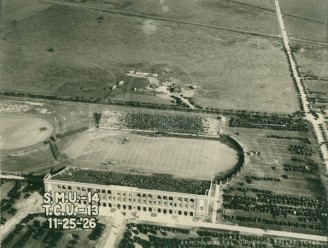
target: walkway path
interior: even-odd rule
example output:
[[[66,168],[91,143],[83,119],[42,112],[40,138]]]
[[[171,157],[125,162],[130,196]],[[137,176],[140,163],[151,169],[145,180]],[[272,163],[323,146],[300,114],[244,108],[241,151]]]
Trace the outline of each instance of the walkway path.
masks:
[[[317,142],[319,143],[322,155],[323,155],[324,162],[326,166],[327,172],[328,174],[328,153],[327,146],[323,143],[325,140],[323,134],[320,129],[320,124],[324,124],[324,117],[318,112],[319,118],[315,119],[313,115],[310,112],[310,105],[307,100],[307,96],[303,86],[301,82],[301,78],[297,70],[297,65],[293,57],[287,32],[284,22],[279,3],[279,0],[275,0],[276,12],[281,31],[283,40],[284,46],[287,52],[288,59],[291,66],[292,72],[298,88],[301,100],[302,105],[305,113],[305,119],[311,123],[317,138]]]
[[[225,224],[221,224],[198,221],[193,220],[192,217],[178,216],[177,218],[173,218],[167,215],[163,214],[158,214],[152,217],[150,213],[141,212],[137,214],[137,220],[142,221],[151,222],[160,225],[166,224],[174,226],[188,227],[205,228],[218,229],[222,230],[235,231],[241,232],[252,235],[263,235],[290,238],[327,242],[328,240],[327,236],[312,235],[308,234],[299,233],[282,231],[268,230],[257,228]],[[127,220],[132,217],[128,212],[126,215]]]

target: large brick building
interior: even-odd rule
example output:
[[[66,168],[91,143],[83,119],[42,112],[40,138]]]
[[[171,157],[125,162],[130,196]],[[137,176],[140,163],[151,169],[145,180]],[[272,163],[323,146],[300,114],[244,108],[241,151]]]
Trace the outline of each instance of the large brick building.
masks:
[[[101,215],[105,215],[110,212],[113,207],[122,211],[142,211],[156,213],[162,213],[170,215],[181,215],[199,217],[207,217],[209,209],[210,199],[210,193],[212,189],[212,183],[209,181],[201,181],[186,179],[175,179],[167,178],[164,182],[162,177],[142,176],[138,176],[120,173],[103,172],[83,170],[73,170],[68,168],[54,175],[49,174],[44,178],[45,192],[76,192],[80,195],[86,195],[89,191],[94,192],[98,192],[100,199],[99,211]],[[124,185],[115,185],[115,179],[123,175],[124,179]],[[97,180],[93,181],[92,177],[99,178],[102,174],[107,181]],[[147,179],[151,180],[152,186],[147,183]],[[154,190],[148,188],[154,186]],[[81,204],[87,204],[82,201]],[[114,181],[112,185],[110,181]]]

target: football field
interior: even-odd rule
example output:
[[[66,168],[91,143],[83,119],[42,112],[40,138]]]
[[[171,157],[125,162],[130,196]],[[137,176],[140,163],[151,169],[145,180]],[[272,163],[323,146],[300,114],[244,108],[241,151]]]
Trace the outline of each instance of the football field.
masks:
[[[238,159],[237,151],[218,140],[195,139],[172,137],[153,137],[129,133],[116,130],[96,130],[98,131],[85,133],[76,138],[65,151],[68,156],[79,161],[90,162],[91,166],[95,164],[100,164],[107,166],[106,169],[121,167],[126,167],[137,170],[140,169],[160,173],[167,173],[179,176],[203,179],[213,179],[216,174],[225,171],[234,167]]]

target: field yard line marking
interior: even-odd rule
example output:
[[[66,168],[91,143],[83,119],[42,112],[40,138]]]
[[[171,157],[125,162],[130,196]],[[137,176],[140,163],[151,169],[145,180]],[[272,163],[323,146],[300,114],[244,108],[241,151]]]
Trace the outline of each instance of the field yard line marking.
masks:
[[[99,160],[95,158],[99,157],[99,155],[97,157],[97,153],[98,154],[100,154],[98,153],[102,151],[101,147],[97,146],[95,151],[93,152],[92,161],[95,161],[99,162]]]
[[[143,166],[146,168],[148,168],[150,164],[149,164],[151,160],[150,152],[149,154],[148,152],[147,156],[145,156],[141,163],[145,165]],[[151,137],[147,137],[147,141],[148,140],[147,142],[152,142],[150,144],[150,147],[152,147],[154,143],[154,139]],[[149,150],[146,150],[146,154],[148,151]],[[147,160],[148,157],[148,162]],[[149,163],[146,163],[147,162]]]
[[[155,165],[152,165],[152,160],[154,156],[155,150],[154,148],[153,151],[150,157],[149,162],[147,166],[147,167],[151,167],[151,168]],[[155,146],[152,147],[157,147],[157,143],[159,142],[155,141]],[[156,139],[151,137],[153,141]]]
[[[164,162],[165,161],[167,161],[166,165],[167,164],[170,162],[168,160],[167,162],[168,156],[165,156],[164,156],[164,157],[161,162],[159,166],[160,166],[161,170],[162,168],[163,162],[164,164],[164,168],[165,168],[167,167]],[[165,138],[165,154],[166,155],[166,152],[169,144],[169,140],[168,138],[170,137],[163,137],[164,140]]]
[[[126,163],[124,164],[129,165],[133,164],[133,162],[131,163],[129,163],[129,160],[131,155],[135,149],[135,148],[139,146],[139,138],[140,137],[136,136],[136,141],[129,153],[127,158],[126,159]],[[124,157],[126,156],[121,156]]]
[[[177,164],[176,168],[179,170],[180,170],[180,160],[182,157],[184,153],[183,153],[181,149],[181,152],[180,152],[178,157]]]
[[[185,171],[186,169],[185,169],[187,165],[187,168],[187,174],[189,175],[190,162],[191,162],[191,161],[188,163],[187,164],[188,158],[192,158],[191,157],[194,152],[194,149],[196,145],[196,143],[195,141],[191,149],[189,151],[188,149],[187,155],[185,161],[185,163],[183,167],[183,171]],[[191,150],[191,155],[189,155],[189,153]]]
[[[89,154],[87,156],[85,160],[88,161],[93,161],[91,160],[93,156],[95,151],[93,151],[91,150]]]
[[[108,155],[112,149],[113,148],[112,144],[114,144],[112,142],[108,142],[109,144],[109,145],[106,150],[107,150],[107,151],[103,159],[103,161],[109,160],[108,159]]]
[[[122,150],[120,146],[116,141],[117,136],[113,136],[113,145],[115,145],[115,148],[113,150],[114,157],[115,159],[115,163],[116,161],[119,165],[120,161],[119,163],[119,157],[121,157],[116,154],[121,153]]]
[[[174,161],[175,164],[176,162],[175,163],[176,160],[176,155],[178,151],[178,149],[175,149],[174,158],[172,161]],[[174,164],[173,164],[172,168],[176,167],[178,165]]]
[[[218,156],[218,152],[215,152],[215,156],[214,160],[212,164],[212,172],[214,175],[215,171],[215,167]],[[220,148],[219,146],[218,149]]]
[[[187,150],[187,153],[185,157],[184,163],[182,167],[182,171],[185,171],[185,167],[187,166],[187,159],[188,161],[190,151],[192,151],[192,149],[188,149],[189,147],[185,150]],[[195,146],[195,143],[194,144]]]
[[[196,140],[191,150],[191,155],[186,158],[190,157],[190,161],[188,164],[186,159],[186,163],[185,167],[186,166],[188,165],[188,169],[187,167],[188,172],[187,172],[189,176],[189,173],[191,167],[192,167],[191,163],[192,161],[193,155],[197,149],[196,150],[197,146],[197,142]],[[185,168],[182,169],[185,171]]]
[[[98,158],[98,160],[102,162],[105,161],[106,161],[107,155],[109,150],[107,144],[109,143],[107,142],[102,143],[104,144],[104,148],[103,148],[101,153]]]
[[[173,167],[169,165],[174,164],[172,163],[170,164],[170,160],[172,152],[169,152],[167,158],[167,163],[166,168],[168,168],[168,169]],[[168,143],[170,143],[171,137],[167,137],[168,141]]]
[[[122,136],[120,135],[116,137],[116,144],[118,148],[118,152],[119,151],[123,154],[118,156],[118,163],[119,165],[123,164],[123,160],[126,156],[126,154],[130,149],[130,148],[133,144],[134,140],[133,138],[131,142],[129,142],[129,143],[125,149],[123,149],[123,147],[117,140],[117,138],[119,138]]]
[[[197,160],[195,167],[193,171],[197,172],[197,168],[199,167],[198,164],[199,158],[201,155],[201,153],[198,153]]]
[[[160,141],[162,141],[161,144],[161,149],[160,147],[158,154],[157,152],[158,156],[157,154],[156,160],[154,164],[155,168],[158,168],[157,163],[158,158],[160,157],[161,151],[163,151],[163,147],[165,142],[162,140]],[[160,139],[162,139],[161,137]]]
[[[148,146],[149,139],[146,137],[141,136],[142,140],[144,139],[146,140],[145,144],[146,143],[142,150],[140,154],[140,156],[136,162],[137,163],[135,163],[138,167],[139,165],[143,167],[142,164],[139,164],[140,159],[143,157],[143,154],[146,149]]]

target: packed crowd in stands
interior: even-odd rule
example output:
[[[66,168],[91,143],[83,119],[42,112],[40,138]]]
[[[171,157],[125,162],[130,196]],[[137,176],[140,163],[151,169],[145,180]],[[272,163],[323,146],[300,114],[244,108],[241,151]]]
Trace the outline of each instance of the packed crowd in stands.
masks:
[[[229,121],[229,127],[256,128],[263,129],[284,130],[304,132],[309,131],[308,125],[303,119],[299,118],[280,116],[266,116],[246,114],[237,114],[236,117],[231,117]]]
[[[155,174],[149,176],[137,174],[129,174],[116,172],[104,171],[78,170],[70,169],[64,173],[53,176],[52,179],[58,180],[79,182],[86,183],[98,184],[103,185],[114,185],[132,187],[136,187],[142,189],[158,190],[160,191],[179,192],[183,193],[205,195],[206,190],[210,188],[210,181],[205,181],[190,179],[175,178],[169,175]]]
[[[125,128],[134,129],[155,131],[160,132],[184,133],[193,134],[205,134],[208,128],[204,124],[204,119],[198,116],[170,114],[143,113],[136,113],[126,113],[121,117],[120,121]]]

